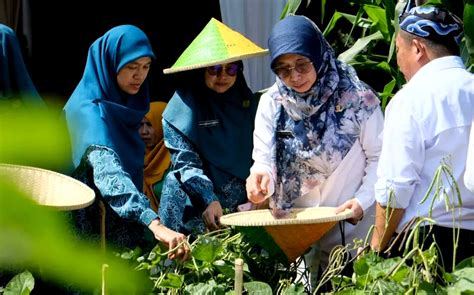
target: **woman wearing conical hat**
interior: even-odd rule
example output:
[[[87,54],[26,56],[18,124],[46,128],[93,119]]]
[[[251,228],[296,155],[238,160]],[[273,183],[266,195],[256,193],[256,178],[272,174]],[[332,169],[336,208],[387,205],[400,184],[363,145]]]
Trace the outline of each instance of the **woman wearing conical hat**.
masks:
[[[267,51],[257,46],[252,42],[215,19],[211,20],[203,30],[188,47],[172,67],[163,71],[167,73],[184,72],[181,77],[183,82],[178,88],[169,102],[163,116],[163,124],[165,143],[171,154],[172,165],[170,173],[167,175],[162,193],[160,208],[161,221],[167,226],[177,231],[195,234],[220,228],[219,219],[225,210],[235,211],[238,205],[247,202],[245,181],[252,163],[252,137],[257,101],[247,84],[243,75],[243,58],[265,54]]]

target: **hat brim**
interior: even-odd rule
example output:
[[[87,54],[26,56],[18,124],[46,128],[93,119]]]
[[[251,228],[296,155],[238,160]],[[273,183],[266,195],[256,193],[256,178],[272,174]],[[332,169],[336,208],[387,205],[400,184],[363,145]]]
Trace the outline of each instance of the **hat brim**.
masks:
[[[294,208],[290,209],[289,214],[284,218],[276,219],[271,213],[271,209],[255,210],[233,213],[225,215],[220,218],[220,222],[225,225],[246,226],[275,226],[282,225],[305,224],[325,223],[328,222],[338,221],[350,218],[352,215],[352,211],[348,209],[338,214],[335,214],[335,207],[316,207],[312,208]]]
[[[180,72],[202,68],[204,68],[215,65],[230,63],[236,61],[245,59],[253,57],[262,56],[268,54],[269,50],[268,49],[264,49],[264,50],[260,52],[241,55],[235,57],[231,57],[224,59],[218,59],[204,63],[198,64],[188,65],[190,66],[173,67],[162,70],[164,74],[170,74]]]
[[[292,262],[305,253],[308,248],[322,237],[339,221],[352,217],[352,212],[349,208],[339,214],[335,214],[336,207],[316,207],[314,208],[293,208],[285,218],[277,219],[273,217],[270,210],[256,210],[234,213],[222,216],[220,219],[221,224],[234,226],[240,231],[246,235],[249,239],[263,248],[273,257],[283,263]]]
[[[75,210],[87,207],[92,204],[95,198],[95,194],[92,189],[80,181],[66,175],[52,171],[40,168],[27,166],[1,163],[0,166],[0,178],[5,180],[18,189],[18,191],[29,197],[38,204],[43,206],[62,211]]]

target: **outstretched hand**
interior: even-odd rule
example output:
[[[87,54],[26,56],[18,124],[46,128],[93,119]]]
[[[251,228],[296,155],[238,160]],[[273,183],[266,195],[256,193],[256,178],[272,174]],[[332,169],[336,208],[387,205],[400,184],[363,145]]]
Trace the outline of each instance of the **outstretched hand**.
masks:
[[[169,250],[168,259],[177,259],[181,261],[187,260],[190,256],[190,250],[188,242],[185,235],[174,231],[161,224],[157,218],[150,223],[149,228],[153,233],[155,238],[156,239],[167,246]]]

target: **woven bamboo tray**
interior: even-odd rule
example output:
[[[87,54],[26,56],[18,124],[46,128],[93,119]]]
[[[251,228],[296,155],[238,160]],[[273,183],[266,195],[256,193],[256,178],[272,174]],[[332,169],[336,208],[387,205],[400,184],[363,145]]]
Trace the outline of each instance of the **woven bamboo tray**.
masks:
[[[274,218],[269,209],[240,212],[225,215],[220,218],[221,224],[234,226],[244,233],[253,241],[268,251],[272,255],[283,262],[293,262],[300,256],[313,244],[317,241],[338,222],[352,217],[352,211],[348,209],[336,215],[334,212],[336,207],[315,207],[313,208],[292,208],[289,213],[285,218],[278,219]]]
[[[7,164],[0,164],[0,178],[16,187],[19,191],[30,197],[36,202],[41,205],[59,210],[73,210],[86,207],[93,203],[95,197],[95,193],[91,188],[79,181],[71,177],[52,171],[35,167]]]

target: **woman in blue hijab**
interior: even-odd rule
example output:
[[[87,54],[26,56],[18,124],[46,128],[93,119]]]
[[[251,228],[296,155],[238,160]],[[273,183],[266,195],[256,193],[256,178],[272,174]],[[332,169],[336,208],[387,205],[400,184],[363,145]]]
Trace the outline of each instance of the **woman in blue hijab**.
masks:
[[[104,201],[106,209],[106,228],[107,240],[112,241],[116,246],[135,247],[144,239],[143,225],[147,226],[157,239],[172,248],[186,239],[184,235],[171,231],[160,223],[158,216],[151,208],[148,199],[143,193],[143,164],[144,144],[138,131],[142,119],[149,109],[149,97],[146,79],[152,62],[155,58],[150,42],[143,31],[133,25],[121,25],[110,30],[92,44],[90,48],[83,77],[63,109],[71,138],[73,162],[75,168],[73,176],[95,189],[97,199]],[[99,235],[99,208],[93,206],[78,212],[77,225],[82,232],[93,238]],[[173,258],[180,256],[186,259],[188,251],[187,246],[183,246],[169,257]]]
[[[15,32],[9,27],[0,23],[0,114],[4,108],[20,108],[20,107],[45,109],[44,102],[38,93],[32,81],[25,65],[20,46]]]
[[[246,202],[245,181],[251,165],[252,137],[257,101],[248,87],[242,72],[242,61],[231,63],[195,70],[192,79],[186,79],[187,83],[184,87],[179,87],[168,104],[163,116],[163,125],[166,144],[171,153],[173,166],[165,181],[160,208],[163,223],[174,230],[186,233],[197,234],[220,228],[219,219],[225,209],[231,212],[235,211],[238,205]]]
[[[225,213],[236,211],[238,205],[246,202],[245,180],[249,173],[251,162],[253,124],[258,101],[247,85],[243,72],[242,58],[266,54],[267,52],[242,35],[215,19],[211,19],[201,32],[186,49],[170,69],[165,69],[164,73],[184,72],[180,78],[182,82],[168,104],[163,115],[163,124],[165,143],[171,154],[172,166],[170,172],[166,177],[160,204],[160,215],[164,224],[174,230],[195,235],[220,228],[219,218]]]
[[[268,198],[275,218],[284,217],[292,207],[317,207],[322,206],[335,207],[335,214],[348,208],[352,210],[351,224],[346,224],[344,232],[340,233],[337,227],[328,232],[319,242],[320,251],[315,248],[305,256],[306,264],[311,271],[311,283],[316,283],[319,259],[324,270],[327,264],[330,251],[337,245],[353,242],[354,238],[364,238],[372,222],[371,216],[374,206],[374,196],[373,187],[376,180],[376,169],[381,146],[380,134],[383,127],[383,118],[376,92],[360,80],[351,66],[337,60],[333,50],[315,24],[308,17],[292,15],[280,21],[274,27],[268,41],[271,58],[271,67],[276,76],[276,83],[261,97],[255,120],[253,159],[255,163],[251,169],[251,174],[247,181],[247,192],[251,202],[260,203]]]

